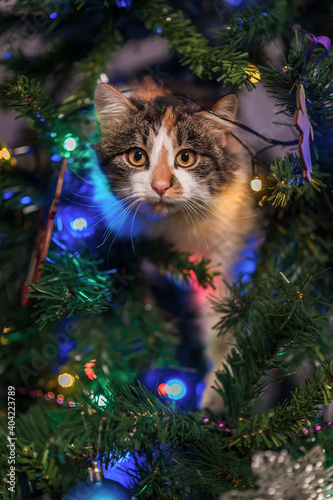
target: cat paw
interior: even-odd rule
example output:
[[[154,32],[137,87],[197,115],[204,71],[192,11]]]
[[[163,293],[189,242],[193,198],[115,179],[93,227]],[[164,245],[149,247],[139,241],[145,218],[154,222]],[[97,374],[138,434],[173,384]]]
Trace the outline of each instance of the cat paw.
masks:
[[[224,403],[222,397],[218,393],[212,386],[214,382],[214,377],[208,375],[207,379],[205,380],[206,386],[205,390],[203,391],[202,398],[199,406],[203,409],[208,409],[213,412],[220,413],[224,413]]]

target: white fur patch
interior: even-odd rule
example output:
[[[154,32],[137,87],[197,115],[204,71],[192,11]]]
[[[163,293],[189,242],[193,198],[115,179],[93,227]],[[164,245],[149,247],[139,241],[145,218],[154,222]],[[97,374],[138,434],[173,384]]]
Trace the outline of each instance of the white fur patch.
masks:
[[[135,172],[135,176],[134,173],[131,180],[131,187],[130,191],[136,198],[142,201],[146,201],[153,198],[159,199],[159,196],[153,190],[151,186],[151,174],[150,170],[146,170]]]
[[[184,190],[183,198],[188,199],[209,199],[209,192],[207,187],[203,185],[198,183],[194,176],[192,172],[185,169],[178,168],[174,170],[174,174],[177,178],[182,186]]]
[[[162,125],[159,130],[157,135],[155,136],[150,158],[151,174],[157,165],[161,150],[163,145],[167,152],[167,156],[169,165],[173,167],[175,158],[174,155],[174,150],[172,140],[168,134],[164,126]]]

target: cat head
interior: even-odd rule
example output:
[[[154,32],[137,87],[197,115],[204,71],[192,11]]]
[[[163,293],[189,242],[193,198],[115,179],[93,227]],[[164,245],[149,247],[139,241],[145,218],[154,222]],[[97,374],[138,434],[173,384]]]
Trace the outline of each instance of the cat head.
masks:
[[[177,211],[182,211],[186,205],[191,206],[193,211],[200,211],[200,205],[208,204],[233,181],[236,166],[228,149],[228,144],[231,124],[206,111],[191,101],[185,102],[164,89],[156,88],[149,91],[141,90],[128,99],[121,93],[108,84],[102,84],[97,87],[95,94],[95,109],[101,132],[101,140],[95,147],[106,175],[111,181],[113,192],[121,199],[128,201],[137,201],[139,210],[152,217],[165,217]],[[237,97],[231,94],[220,98],[210,109],[216,114],[233,122],[237,109]]]

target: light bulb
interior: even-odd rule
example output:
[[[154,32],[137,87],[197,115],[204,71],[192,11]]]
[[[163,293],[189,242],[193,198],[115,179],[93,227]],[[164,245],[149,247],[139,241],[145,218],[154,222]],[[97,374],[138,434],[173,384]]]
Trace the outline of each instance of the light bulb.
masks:
[[[74,382],[74,378],[71,374],[65,373],[58,375],[58,380],[59,384],[63,387],[68,387],[72,386]]]
[[[76,149],[77,144],[76,140],[72,137],[68,137],[64,142],[64,148],[68,151],[72,151]]]
[[[257,192],[261,190],[262,188],[262,181],[258,177],[254,177],[251,181],[251,187],[253,191]]]

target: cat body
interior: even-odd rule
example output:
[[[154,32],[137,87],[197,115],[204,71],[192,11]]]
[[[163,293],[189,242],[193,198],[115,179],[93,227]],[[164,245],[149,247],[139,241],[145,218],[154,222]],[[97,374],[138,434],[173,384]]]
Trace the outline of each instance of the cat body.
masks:
[[[255,219],[249,185],[250,168],[247,160],[237,141],[230,134],[230,121],[234,120],[237,109],[237,98],[233,95],[227,95],[215,103],[211,109],[214,113],[227,120],[222,120],[193,102],[181,100],[169,92],[150,83],[138,88],[131,96],[126,97],[108,84],[102,84],[97,87],[95,95],[95,106],[97,118],[101,129],[101,142],[95,145],[103,171],[110,180],[113,193],[123,204],[125,214],[117,217],[117,225],[131,213],[132,222],[128,236],[132,238],[134,219],[136,236],[155,238],[161,237],[178,249],[194,255],[208,257],[222,274],[214,279],[215,290],[198,291],[198,303],[200,303],[202,328],[205,332],[205,341],[208,356],[212,362],[212,369],[206,378],[207,386],[200,405],[215,410],[221,409],[222,403],[215,390],[210,387],[214,381],[214,372],[220,368],[230,347],[231,336],[219,337],[212,327],[221,319],[212,310],[207,294],[219,298],[227,293],[224,279],[230,282],[234,279],[233,268],[246,244],[246,239],[255,229]],[[110,218],[114,217],[110,209]]]

